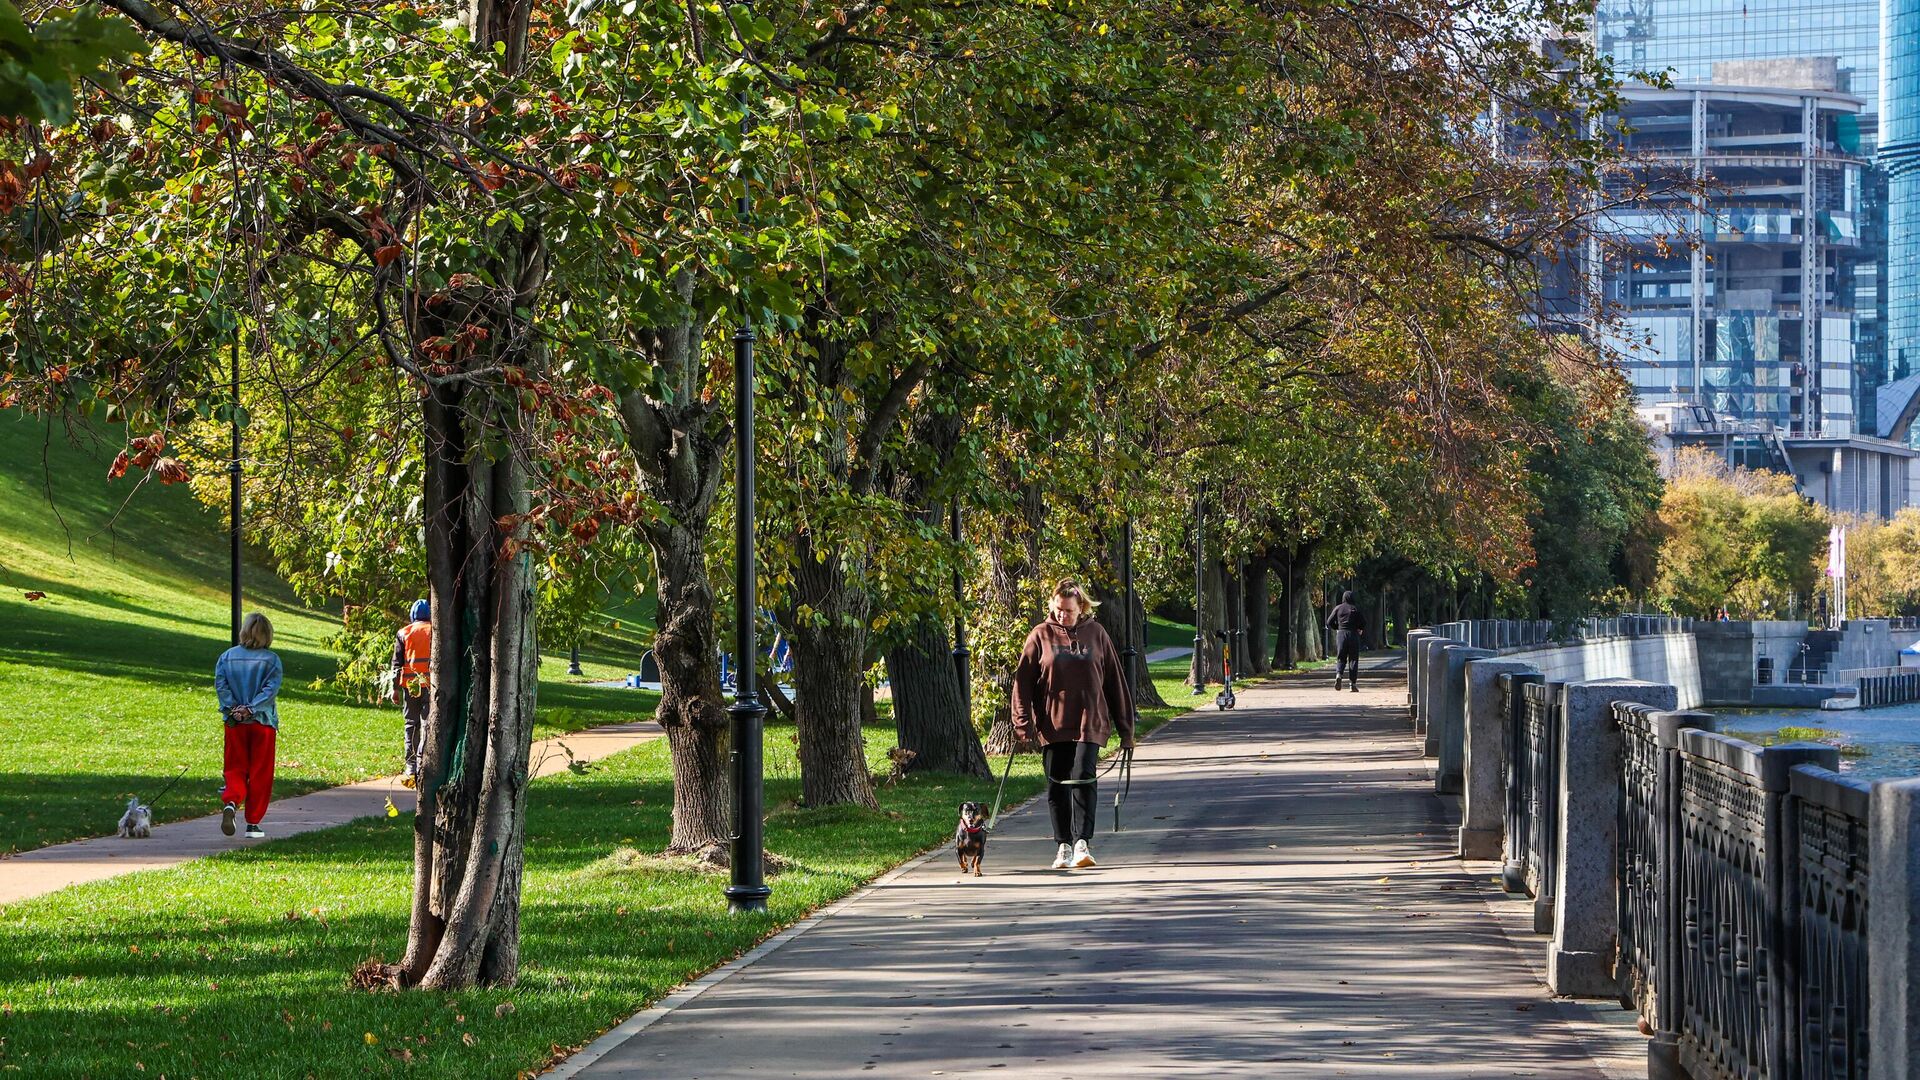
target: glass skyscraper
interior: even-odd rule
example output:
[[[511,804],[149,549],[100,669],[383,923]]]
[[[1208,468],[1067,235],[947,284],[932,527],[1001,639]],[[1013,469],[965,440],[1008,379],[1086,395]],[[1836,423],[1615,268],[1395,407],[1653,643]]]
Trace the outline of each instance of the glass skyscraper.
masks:
[[[1843,84],[1838,89],[1864,100],[1863,125],[1870,126],[1878,114],[1881,20],[1880,0],[1599,0],[1595,31],[1602,54],[1611,56],[1618,72],[1670,73],[1676,83],[1708,83],[1716,62],[1819,56],[1837,56]]]
[[[1886,103],[1880,122],[1880,160],[1887,175],[1887,253],[1886,352],[1893,379],[1920,373],[1920,0],[1886,0],[1883,11],[1881,99]]]
[[[1650,267],[1672,278],[1664,293],[1655,273],[1629,273],[1611,284],[1611,299],[1628,307],[1630,329],[1651,334],[1653,351],[1673,375],[1631,370],[1644,399],[1683,397],[1720,410],[1740,399],[1731,415],[1775,423],[1793,415],[1794,382],[1804,382],[1810,410],[1783,425],[1829,434],[1875,434],[1876,390],[1887,380],[1888,358],[1884,339],[1885,175],[1869,163],[1880,134],[1881,9],[1879,0],[1598,0],[1594,38],[1620,75],[1666,73],[1680,90],[1713,90],[1699,97],[1695,166],[1734,185],[1735,191],[1712,197],[1700,224],[1704,243],[1716,249],[1688,282],[1684,264]],[[1778,125],[1752,111],[1765,100],[1739,94],[1739,87],[1816,89],[1860,99],[1860,109],[1807,105],[1819,118],[1817,133],[1786,110]],[[1658,139],[1663,125],[1687,123],[1671,93],[1635,94],[1642,141]],[[1756,172],[1763,131],[1790,132],[1798,127],[1809,137],[1801,147],[1769,146],[1783,173],[1769,190]],[[1783,234],[1770,238],[1766,225],[1722,220],[1728,214],[1759,214],[1777,201]],[[1831,249],[1822,266],[1795,282],[1796,261],[1813,257],[1790,249],[1801,246]],[[1698,328],[1679,335],[1677,323],[1649,321],[1648,316],[1678,317],[1687,305]],[[1723,378],[1743,384],[1750,367],[1753,386],[1733,398],[1712,389]],[[1803,303],[1820,302],[1818,322],[1800,326]],[[1820,358],[1800,375],[1789,357]],[[1886,0],[1912,8],[1920,30],[1920,0]],[[1830,85],[1794,81],[1817,70]],[[1808,235],[1797,222],[1817,219],[1818,234]],[[1804,167],[1813,187],[1790,175]],[[1661,303],[1674,307],[1671,313],[1641,309]],[[1715,243],[1730,236],[1739,243],[1734,249]],[[1751,197],[1772,189],[1779,198]],[[1912,58],[1920,79],[1920,50]],[[1681,128],[1671,136],[1680,152]],[[1850,398],[1842,409],[1832,395]],[[1920,369],[1920,346],[1911,352]]]

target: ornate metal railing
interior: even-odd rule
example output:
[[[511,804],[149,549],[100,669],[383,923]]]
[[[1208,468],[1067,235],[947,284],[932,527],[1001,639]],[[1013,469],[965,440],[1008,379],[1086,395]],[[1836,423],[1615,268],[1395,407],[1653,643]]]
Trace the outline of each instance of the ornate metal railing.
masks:
[[[1867,1008],[1868,784],[1824,768],[1804,764],[1793,769],[1790,776],[1791,803],[1787,819],[1788,855],[1793,861],[1784,908],[1790,918],[1797,972],[1789,1037],[1791,1056],[1799,1063],[1799,1080],[1864,1080],[1867,1076]]]
[[[1780,996],[1781,915],[1776,891],[1769,888],[1769,860],[1778,854],[1769,829],[1769,798],[1762,782],[1761,751],[1744,742],[1705,733],[1683,741],[1679,809],[1680,837],[1678,871],[1685,905],[1678,1014],[1681,1064],[1696,1080],[1774,1077],[1783,1058],[1783,1025],[1778,1004]]]
[[[1621,734],[1621,787],[1616,845],[1619,946],[1615,975],[1622,985],[1622,1006],[1637,1009],[1650,1026],[1657,1022],[1653,1007],[1658,944],[1668,928],[1660,883],[1661,829],[1668,819],[1660,807],[1665,759],[1647,706],[1616,701],[1613,712]]]
[[[1435,625],[1430,628],[1435,635],[1477,648],[1502,649],[1520,648],[1616,637],[1638,637],[1689,632],[1693,620],[1679,617],[1647,615],[1624,615],[1613,617],[1555,621],[1544,620],[1460,620]]]
[[[1650,1030],[1673,1030],[1672,990],[1660,984],[1660,972],[1671,971],[1678,952],[1680,925],[1674,914],[1680,907],[1668,869],[1679,846],[1675,794],[1679,781],[1679,731],[1691,729],[1711,730],[1716,718],[1700,712],[1661,712],[1640,703],[1616,702],[1613,715],[1621,734],[1621,793],[1616,848],[1618,887],[1619,954],[1615,963],[1624,1007],[1637,1009]]]
[[[1673,867],[1681,921],[1681,947],[1671,977],[1654,976],[1657,992],[1673,987],[1679,1063],[1694,1080],[1787,1080],[1800,1075],[1789,1023],[1799,1010],[1797,908],[1789,904],[1788,884],[1797,865],[1787,833],[1790,769],[1799,764],[1836,765],[1833,748],[1800,744],[1762,749],[1737,739],[1703,731],[1681,731],[1677,793],[1678,842]]]
[[[1521,893],[1526,891],[1526,864],[1534,823],[1528,808],[1527,793],[1533,782],[1525,734],[1524,687],[1540,682],[1543,676],[1533,672],[1503,673],[1499,678],[1503,699],[1503,716],[1505,720],[1505,803],[1503,836],[1502,883],[1507,892]]]
[[[1520,758],[1524,759],[1523,793],[1526,836],[1523,859],[1526,890],[1535,899],[1535,932],[1550,932],[1556,895],[1559,795],[1559,758],[1561,738],[1561,682],[1529,682],[1522,687]]]

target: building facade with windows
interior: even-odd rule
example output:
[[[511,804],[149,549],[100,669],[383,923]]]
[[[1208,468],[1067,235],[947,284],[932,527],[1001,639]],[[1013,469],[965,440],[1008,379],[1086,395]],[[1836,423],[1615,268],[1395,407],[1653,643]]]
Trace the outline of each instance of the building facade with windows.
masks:
[[[1720,65],[1719,74],[1799,85],[1628,86],[1619,117],[1626,151],[1641,167],[1621,183],[1657,180],[1645,197],[1601,217],[1589,272],[1612,319],[1601,321],[1643,403],[1696,403],[1729,420],[1767,425],[1797,436],[1850,437],[1859,431],[1860,281],[1876,250],[1862,239],[1867,161],[1857,133],[1862,100],[1835,89],[1837,63],[1831,58]]]
[[[1887,221],[1886,350],[1890,379],[1903,380],[1920,374],[1920,0],[1885,0],[1882,11],[1880,100],[1884,101],[1879,130],[1879,159],[1887,177]],[[1896,399],[1911,419],[1916,395],[1909,392]]]
[[[1734,244],[1708,256],[1704,289],[1720,293],[1720,312],[1707,313],[1704,337],[1673,342],[1673,313],[1644,327],[1655,339],[1656,354],[1672,368],[1692,369],[1693,358],[1665,350],[1713,345],[1714,353],[1700,355],[1699,392],[1718,377],[1723,399],[1747,397],[1742,417],[1769,418],[1836,435],[1878,435],[1878,390],[1890,377],[1886,336],[1886,177],[1873,160],[1881,133],[1882,19],[1881,0],[1598,0],[1594,28],[1596,45],[1623,77],[1666,75],[1676,89],[1634,91],[1629,110],[1666,130],[1644,129],[1646,142],[1674,141],[1693,118],[1672,112],[1695,107],[1691,94],[1702,93],[1707,129],[1698,165],[1730,180],[1722,214],[1711,207],[1703,224],[1710,247],[1737,233]],[[1824,262],[1823,315],[1811,322],[1787,300],[1794,286],[1751,284],[1754,274],[1793,268],[1769,265],[1762,251],[1781,245],[1766,230],[1792,227],[1792,198],[1760,198],[1761,188],[1793,186],[1785,174],[1809,164],[1784,161],[1787,144],[1738,141],[1787,133],[1767,128],[1791,124],[1774,94],[1808,90],[1819,115],[1800,124],[1821,143],[1812,151],[1811,208],[1829,243],[1847,251]],[[1751,357],[1754,379],[1774,379],[1782,356],[1808,357],[1824,347],[1824,360],[1801,376],[1809,403],[1818,394],[1818,413],[1794,414],[1791,374],[1784,386],[1756,381],[1753,394],[1741,395]],[[1641,366],[1641,387],[1670,399],[1679,380],[1660,382]],[[1840,200],[1819,187],[1836,181],[1848,186]],[[1783,306],[1763,308],[1758,288],[1771,293]],[[1765,168],[1774,168],[1777,183],[1755,183]],[[1635,284],[1644,293],[1661,285],[1650,278]],[[1887,0],[1888,4],[1907,3],[1920,12],[1920,0]],[[1779,165],[1763,167],[1758,160],[1770,155]],[[1847,159],[1846,168],[1828,168],[1838,157]],[[1848,371],[1832,370],[1845,355]],[[1822,223],[1820,210],[1838,213]],[[1765,92],[1743,102],[1745,91]],[[1712,280],[1723,267],[1727,281]],[[1724,265],[1713,254],[1733,256]]]

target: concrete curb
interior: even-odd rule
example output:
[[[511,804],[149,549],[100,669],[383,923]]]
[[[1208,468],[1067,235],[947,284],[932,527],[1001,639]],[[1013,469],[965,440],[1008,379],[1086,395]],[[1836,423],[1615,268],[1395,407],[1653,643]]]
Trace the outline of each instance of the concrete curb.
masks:
[[[837,901],[795,923],[723,965],[678,988],[656,1002],[640,1010],[547,1071],[536,1075],[561,1080],[576,1077],[608,1054],[680,1008],[785,946],[792,940],[832,918],[859,901],[949,851],[953,845],[951,839],[903,863]],[[1144,742],[1179,721],[1200,712],[1195,710],[1167,719],[1140,738]],[[1044,799],[1045,789],[1002,813],[1002,817],[1023,812]]]

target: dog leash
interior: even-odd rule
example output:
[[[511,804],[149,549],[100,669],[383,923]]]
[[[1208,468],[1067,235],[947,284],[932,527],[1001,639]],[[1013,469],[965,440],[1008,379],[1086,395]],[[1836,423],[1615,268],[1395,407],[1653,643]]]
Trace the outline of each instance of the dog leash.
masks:
[[[993,805],[985,826],[986,831],[990,832],[996,827],[1003,800],[1005,788],[1014,758],[1017,756],[1017,749],[1010,749]]]
[[[160,799],[170,792],[189,767],[184,763],[175,776],[161,792],[149,802],[145,804],[150,812],[159,803]]]
[[[1095,784],[1117,768],[1121,770],[1123,790],[1115,794],[1114,811],[1114,832],[1120,831],[1120,809],[1130,791],[1133,754],[1133,747],[1127,747],[1092,777],[1081,779],[1058,780],[1051,777],[1047,778],[1049,784],[1069,787]],[[1009,752],[985,829],[990,833],[997,824],[1004,797],[1004,792],[1014,758],[1018,756],[1018,750]]]

